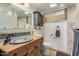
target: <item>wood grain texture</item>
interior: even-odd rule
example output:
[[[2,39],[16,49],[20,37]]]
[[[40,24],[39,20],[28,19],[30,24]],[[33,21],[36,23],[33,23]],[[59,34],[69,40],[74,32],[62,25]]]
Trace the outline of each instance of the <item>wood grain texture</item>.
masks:
[[[16,45],[12,45],[8,44],[4,46],[3,47],[3,42],[0,43],[0,49],[1,49],[6,53],[3,53],[9,56],[38,56],[43,55],[43,49],[42,51],[43,42],[43,38],[38,36],[33,36],[33,40],[30,42],[22,44]]]

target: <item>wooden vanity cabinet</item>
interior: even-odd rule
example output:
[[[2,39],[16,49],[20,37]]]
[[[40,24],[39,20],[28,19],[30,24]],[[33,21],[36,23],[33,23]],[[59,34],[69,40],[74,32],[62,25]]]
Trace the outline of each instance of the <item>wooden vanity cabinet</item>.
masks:
[[[6,53],[7,56],[42,56],[43,54],[43,38],[42,37],[40,38],[30,42],[29,43],[19,47],[19,48],[16,49]]]
[[[31,43],[31,46],[33,50],[31,53],[35,56],[39,56],[43,55],[43,40],[37,40],[35,43],[35,41]],[[41,44],[40,45],[40,43],[41,43]]]
[[[23,55],[28,54],[28,50],[30,50],[30,48],[31,48],[29,44],[25,45],[16,49],[12,51],[7,54],[9,56],[25,56]]]

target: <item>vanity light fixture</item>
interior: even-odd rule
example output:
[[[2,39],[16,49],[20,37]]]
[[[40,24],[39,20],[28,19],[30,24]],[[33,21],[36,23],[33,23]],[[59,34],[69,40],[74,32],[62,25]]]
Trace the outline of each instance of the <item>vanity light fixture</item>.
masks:
[[[12,15],[12,12],[9,11],[8,14],[11,15]]]
[[[52,8],[57,6],[57,4],[52,3],[48,5],[51,7]]]

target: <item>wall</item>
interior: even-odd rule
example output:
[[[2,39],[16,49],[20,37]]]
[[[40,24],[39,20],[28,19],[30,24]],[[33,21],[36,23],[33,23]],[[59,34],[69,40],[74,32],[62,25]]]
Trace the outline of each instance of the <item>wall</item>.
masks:
[[[68,26],[68,41],[67,39],[68,43],[67,41],[68,47],[67,45],[68,50],[68,54],[72,54],[73,48],[74,35],[73,29],[75,28],[77,23],[76,20],[76,6],[68,8],[67,9],[67,14]]]
[[[76,6],[68,8],[67,9],[67,20],[69,21],[72,28],[75,28],[76,27],[75,23],[76,25]]]
[[[76,6],[76,25],[75,23],[76,28],[79,28],[79,3],[77,3]]]
[[[65,19],[65,14],[64,10],[59,10],[61,11],[57,11],[45,14],[44,16],[44,20],[47,22],[54,22],[61,21]]]

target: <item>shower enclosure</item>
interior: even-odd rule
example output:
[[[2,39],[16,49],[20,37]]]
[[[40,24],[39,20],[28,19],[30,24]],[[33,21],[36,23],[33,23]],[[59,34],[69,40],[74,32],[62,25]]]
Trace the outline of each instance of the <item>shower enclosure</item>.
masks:
[[[67,21],[60,21],[62,22],[49,23],[45,23],[44,26],[44,45],[52,49],[54,49],[60,51],[67,52],[67,33],[68,35],[67,28],[68,30],[67,25]],[[57,27],[58,25],[58,29]]]
[[[79,29],[75,29],[77,30],[74,30],[74,39],[73,52],[73,56],[79,56]]]

